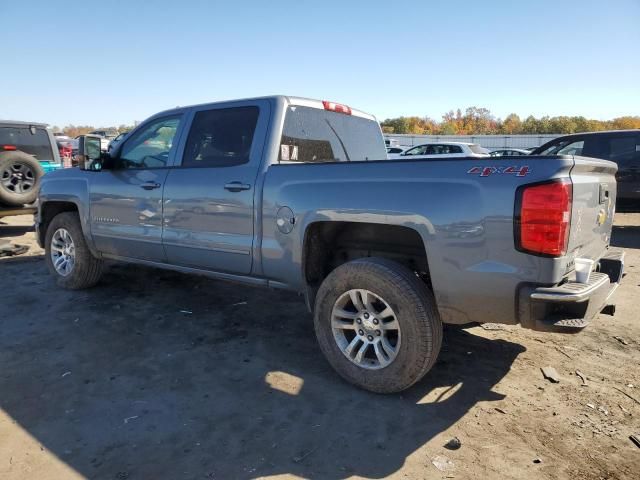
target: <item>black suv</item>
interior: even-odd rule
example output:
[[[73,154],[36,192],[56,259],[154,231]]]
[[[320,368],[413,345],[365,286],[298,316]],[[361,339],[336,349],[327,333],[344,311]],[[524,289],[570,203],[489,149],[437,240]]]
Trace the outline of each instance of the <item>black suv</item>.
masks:
[[[609,160],[618,163],[618,171],[616,175],[617,183],[617,200],[640,200],[640,130],[618,130],[616,131],[609,131],[575,134],[559,137],[533,150],[532,155],[554,155],[559,154],[578,155]]]
[[[0,207],[18,207],[35,202],[38,192],[41,177],[49,171],[62,168],[58,148],[54,137],[46,124],[14,121],[0,121]]]

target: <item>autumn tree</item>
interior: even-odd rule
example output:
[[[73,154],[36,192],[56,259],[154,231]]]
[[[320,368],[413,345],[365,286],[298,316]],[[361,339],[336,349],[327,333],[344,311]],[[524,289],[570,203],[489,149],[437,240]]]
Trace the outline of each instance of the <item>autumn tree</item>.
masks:
[[[521,131],[522,127],[522,122],[517,114],[511,112],[505,119],[502,123],[500,130],[500,133],[509,134],[516,134]]]
[[[503,120],[495,118],[488,109],[479,107],[469,107],[462,113],[462,109],[451,110],[443,115],[441,122],[437,122],[427,117],[401,117],[388,119],[380,124],[384,133],[408,134],[467,135],[490,134],[565,134],[616,129],[640,129],[640,116],[626,116],[607,121],[589,119],[583,116],[543,116],[539,118],[530,115],[523,120],[515,113],[510,114]]]

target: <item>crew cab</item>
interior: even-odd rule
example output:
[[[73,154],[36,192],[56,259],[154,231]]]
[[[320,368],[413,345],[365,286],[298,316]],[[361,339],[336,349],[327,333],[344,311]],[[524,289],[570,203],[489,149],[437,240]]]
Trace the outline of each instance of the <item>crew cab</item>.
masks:
[[[442,323],[499,322],[537,330],[579,332],[605,307],[622,276],[623,254],[609,247],[616,190],[614,162],[571,156],[474,158],[413,159],[388,160],[380,127],[373,116],[341,104],[286,96],[275,96],[184,107],[162,112],[140,124],[108,154],[100,151],[99,137],[80,137],[80,169],[65,169],[44,177],[35,228],[50,271],[59,286],[76,290],[98,284],[106,260],[116,260],[260,286],[288,289],[303,294],[313,315],[317,340],[328,361],[341,376],[360,387],[377,392],[399,392],[417,382],[435,363],[442,342]],[[593,263],[577,282],[574,264]]]

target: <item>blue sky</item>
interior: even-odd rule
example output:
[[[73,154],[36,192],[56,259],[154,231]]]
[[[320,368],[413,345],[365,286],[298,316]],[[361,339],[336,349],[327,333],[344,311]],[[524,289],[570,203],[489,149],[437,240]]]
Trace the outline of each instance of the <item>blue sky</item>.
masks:
[[[640,0],[434,1],[321,0],[219,1],[68,1],[32,0],[0,2],[0,48],[3,68],[0,73],[0,118],[40,121],[62,126],[71,123],[101,126],[133,122],[172,106],[279,93],[335,100],[372,113],[381,119],[402,115],[427,115],[439,120],[446,110],[471,106],[485,107],[501,118],[513,111],[521,115],[581,115],[601,119],[640,114]]]

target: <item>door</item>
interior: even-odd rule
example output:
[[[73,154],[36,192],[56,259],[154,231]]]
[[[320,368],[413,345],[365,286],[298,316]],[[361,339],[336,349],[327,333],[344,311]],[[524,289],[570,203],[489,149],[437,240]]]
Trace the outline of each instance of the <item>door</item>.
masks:
[[[106,170],[89,174],[91,229],[96,247],[101,252],[118,256],[162,262],[166,260],[162,245],[162,194],[169,167],[175,154],[176,135],[180,127],[182,114],[153,119],[140,127],[123,144],[118,156]]]
[[[269,102],[253,102],[241,102],[213,107],[203,107],[196,110],[184,145],[181,162],[169,172],[164,192],[164,216],[163,245],[170,264],[237,274],[247,274],[251,273],[254,235],[254,205],[256,192],[254,186],[261,162],[269,115]]]

